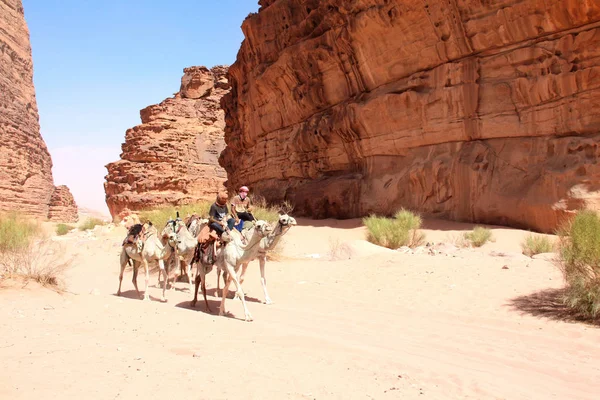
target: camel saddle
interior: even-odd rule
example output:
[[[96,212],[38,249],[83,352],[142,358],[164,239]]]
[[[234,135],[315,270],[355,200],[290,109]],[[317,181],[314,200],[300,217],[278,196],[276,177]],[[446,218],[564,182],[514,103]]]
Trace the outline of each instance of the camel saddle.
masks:
[[[140,251],[143,247],[144,238],[143,225],[141,224],[134,224],[129,230],[127,237],[122,241],[122,247],[129,244],[136,245]]]
[[[209,225],[204,225],[201,229],[197,237],[198,243],[202,245],[219,239],[219,237],[216,232],[212,231]]]

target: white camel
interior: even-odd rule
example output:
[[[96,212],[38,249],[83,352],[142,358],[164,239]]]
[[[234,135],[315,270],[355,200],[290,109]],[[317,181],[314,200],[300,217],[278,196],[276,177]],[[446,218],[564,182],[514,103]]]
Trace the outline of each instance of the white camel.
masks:
[[[121,266],[119,278],[119,286],[117,294],[120,297],[123,274],[126,266],[131,261],[133,268],[133,277],[132,281],[136,290],[137,294],[141,297],[137,284],[137,275],[140,264],[144,264],[145,273],[146,277],[145,282],[144,300],[149,300],[148,283],[149,285],[149,262],[157,261],[160,269],[159,274],[164,272],[165,278],[163,284],[162,301],[166,301],[165,293],[168,276],[165,269],[164,260],[168,259],[171,254],[172,246],[176,245],[177,239],[175,234],[171,234],[167,236],[167,243],[165,246],[158,237],[157,229],[149,223],[144,225],[142,232],[142,237],[138,239],[135,243],[124,243],[120,257],[120,262]],[[131,233],[135,226],[129,231]]]
[[[218,270],[226,273],[227,277],[224,288],[219,311],[219,315],[225,315],[225,302],[231,282],[233,281],[236,287],[236,296],[240,298],[244,309],[245,317],[245,321],[252,321],[252,317],[246,303],[243,290],[237,276],[240,267],[249,260],[255,259],[260,248],[260,241],[269,234],[271,227],[267,222],[258,220],[248,234],[250,236],[246,245],[243,244],[239,233],[235,230],[230,231],[229,234],[225,233],[223,235],[229,236],[230,241],[223,247],[217,251],[215,264]],[[199,272],[196,281],[194,298],[191,304],[193,308],[197,301],[198,287],[201,281],[205,283],[205,269],[203,264],[198,267]],[[203,288],[204,298],[208,308],[208,304],[206,298],[205,284],[203,284]]]
[[[298,224],[293,217],[284,214],[281,215],[275,228],[265,237],[260,242],[260,248],[257,255],[260,264],[261,282],[265,298],[265,304],[271,304],[273,303],[267,291],[267,283],[265,273],[265,269],[267,252],[273,250],[277,245],[281,239],[289,230],[293,226]],[[244,278],[249,262],[242,265],[241,273],[239,279],[240,284],[243,284]]]
[[[177,218],[178,219],[168,221],[163,231],[163,235],[165,234],[169,235],[172,233],[176,235],[177,239],[177,244],[175,248],[174,261],[175,266],[183,261],[188,279],[190,293],[192,290],[191,264],[195,251],[196,247],[198,244],[197,237],[191,234],[187,227],[181,219]]]

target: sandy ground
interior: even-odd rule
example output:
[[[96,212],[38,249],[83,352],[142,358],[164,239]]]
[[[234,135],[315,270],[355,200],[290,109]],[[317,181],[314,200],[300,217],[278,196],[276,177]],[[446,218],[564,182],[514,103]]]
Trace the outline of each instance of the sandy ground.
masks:
[[[168,303],[159,303],[160,291],[156,286],[156,273],[150,279],[152,301],[144,302],[136,298],[129,269],[123,282],[124,297],[116,297],[120,243],[125,233],[123,227],[86,237],[79,233],[60,240],[68,253],[77,256],[66,277],[68,291],[60,294],[31,284],[5,282],[0,294],[0,399],[56,398],[61,399],[161,399],[166,398],[221,399],[597,399],[600,392],[600,330],[595,326],[573,321],[557,301],[563,279],[551,262],[519,256],[519,244],[526,232],[494,227],[495,242],[476,250],[462,250],[450,255],[404,254],[367,244],[359,221],[300,221],[285,238],[282,261],[267,263],[270,294],[276,304],[264,306],[257,262],[251,263],[245,285],[254,322],[242,322],[243,312],[239,299],[226,301],[233,318],[219,317],[206,311],[202,301],[196,310],[189,307],[191,296],[185,282],[178,282],[168,295]],[[445,241],[472,226],[440,221],[426,221],[427,241]],[[219,299],[215,297],[216,275],[213,271],[208,278],[210,304],[215,314]],[[138,278],[143,289],[143,275]]]

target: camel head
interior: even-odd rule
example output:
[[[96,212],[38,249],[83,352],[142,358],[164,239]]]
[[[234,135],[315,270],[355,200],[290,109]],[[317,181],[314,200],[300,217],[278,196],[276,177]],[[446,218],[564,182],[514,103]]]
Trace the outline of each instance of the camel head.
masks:
[[[268,235],[272,230],[272,228],[267,222],[262,220],[259,220],[255,222],[254,226],[255,232],[258,232],[260,236],[264,237]]]
[[[296,220],[292,217],[286,214],[282,214],[279,218],[279,224],[283,226],[284,227],[289,227],[297,224]]]
[[[181,228],[185,226],[184,222],[178,218],[175,220],[170,219],[166,224],[161,233],[163,239],[167,240],[171,246],[178,244],[180,241],[177,236]]]

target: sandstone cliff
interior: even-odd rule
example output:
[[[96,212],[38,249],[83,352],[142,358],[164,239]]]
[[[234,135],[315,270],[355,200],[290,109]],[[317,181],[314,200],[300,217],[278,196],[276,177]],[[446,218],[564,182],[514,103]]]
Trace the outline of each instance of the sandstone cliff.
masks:
[[[600,207],[600,171],[598,142],[600,134],[600,2],[592,0],[445,0],[360,0],[349,2],[334,0],[262,0],[259,13],[247,17],[242,26],[246,38],[229,72],[232,93],[222,100],[227,113],[226,148],[219,160],[228,173],[228,186],[249,185],[272,201],[291,200],[298,213],[319,217],[356,217],[375,212],[389,214],[403,205],[431,216],[551,231],[564,215],[583,206]]]
[[[51,169],[52,161],[44,141],[40,134],[39,120],[33,81],[33,67],[28,28],[25,21],[22,0],[0,0],[0,211],[17,211],[30,216],[45,219],[49,217],[51,197],[55,191]],[[78,212],[73,202],[72,208],[68,211],[69,215]]]
[[[225,172],[218,164],[218,157],[224,147],[224,113],[220,106],[220,100],[230,87],[226,77],[227,67],[217,66],[210,70],[204,67],[193,67],[184,69],[180,91],[172,98],[167,99],[158,105],[150,106],[140,111],[142,124],[128,130],[122,149],[121,160],[107,165],[108,173],[105,184],[106,202],[113,218],[118,220],[121,213],[149,208],[167,204],[174,205],[191,203],[203,199],[212,199],[223,186],[226,176]]]
[[[49,210],[49,201],[54,189],[51,170],[52,162],[46,146],[40,134],[39,121],[33,81],[33,68],[28,28],[26,24],[21,0],[0,0],[0,210],[18,210],[35,217],[46,218]]]
[[[72,195],[67,186],[62,185],[56,187],[50,199],[48,218],[50,221],[63,222],[77,222],[79,219],[78,208]]]

